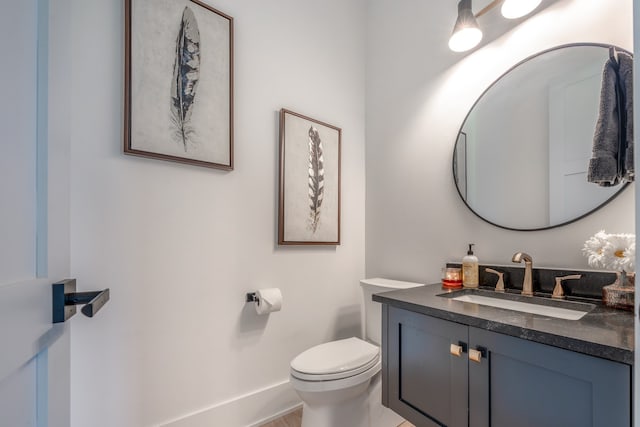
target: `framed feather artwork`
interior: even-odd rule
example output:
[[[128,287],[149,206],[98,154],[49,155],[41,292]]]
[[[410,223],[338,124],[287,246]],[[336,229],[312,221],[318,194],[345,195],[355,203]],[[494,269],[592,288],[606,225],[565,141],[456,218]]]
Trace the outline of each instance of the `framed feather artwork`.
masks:
[[[125,0],[125,68],[124,153],[226,170],[233,170],[233,18],[198,0]]]
[[[340,223],[341,129],[283,108],[280,112],[280,167],[278,244],[283,245],[340,245]]]

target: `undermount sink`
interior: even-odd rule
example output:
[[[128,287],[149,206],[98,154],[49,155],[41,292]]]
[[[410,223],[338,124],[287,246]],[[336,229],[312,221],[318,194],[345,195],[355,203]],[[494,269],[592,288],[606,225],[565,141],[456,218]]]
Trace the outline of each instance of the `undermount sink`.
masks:
[[[493,307],[534,314],[549,317],[570,320],[578,320],[595,308],[593,304],[553,300],[547,298],[531,297],[523,297],[519,295],[497,293],[489,291],[479,290],[464,290],[445,294],[440,294],[440,296],[463,302]]]

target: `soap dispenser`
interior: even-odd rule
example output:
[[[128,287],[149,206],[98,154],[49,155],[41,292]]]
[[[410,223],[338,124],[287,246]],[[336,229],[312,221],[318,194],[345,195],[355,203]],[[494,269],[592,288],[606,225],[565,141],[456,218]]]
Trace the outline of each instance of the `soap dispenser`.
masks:
[[[463,287],[468,288],[478,288],[479,284],[478,263],[478,258],[474,255],[473,248],[474,244],[469,244],[469,249],[466,256],[462,260],[462,265]]]

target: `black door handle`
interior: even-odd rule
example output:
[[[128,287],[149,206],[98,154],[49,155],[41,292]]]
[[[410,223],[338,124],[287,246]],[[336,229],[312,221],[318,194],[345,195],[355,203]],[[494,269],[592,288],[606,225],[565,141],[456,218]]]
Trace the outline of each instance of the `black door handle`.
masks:
[[[52,316],[53,323],[58,323],[66,321],[76,313],[77,310],[76,305],[83,305],[81,312],[89,317],[93,317],[106,303],[110,298],[110,292],[108,288],[101,291],[85,292],[76,292],[76,279],[67,279],[62,281],[52,284],[53,304]]]

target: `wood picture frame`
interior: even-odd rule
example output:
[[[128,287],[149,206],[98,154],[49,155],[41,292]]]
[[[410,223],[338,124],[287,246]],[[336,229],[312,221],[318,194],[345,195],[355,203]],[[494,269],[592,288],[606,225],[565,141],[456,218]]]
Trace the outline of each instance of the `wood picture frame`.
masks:
[[[233,18],[198,0],[125,0],[124,150],[125,154],[165,160],[224,170],[233,170],[233,122]]]
[[[278,245],[339,245],[340,241],[341,129],[337,127],[286,109],[280,110],[279,189]]]

